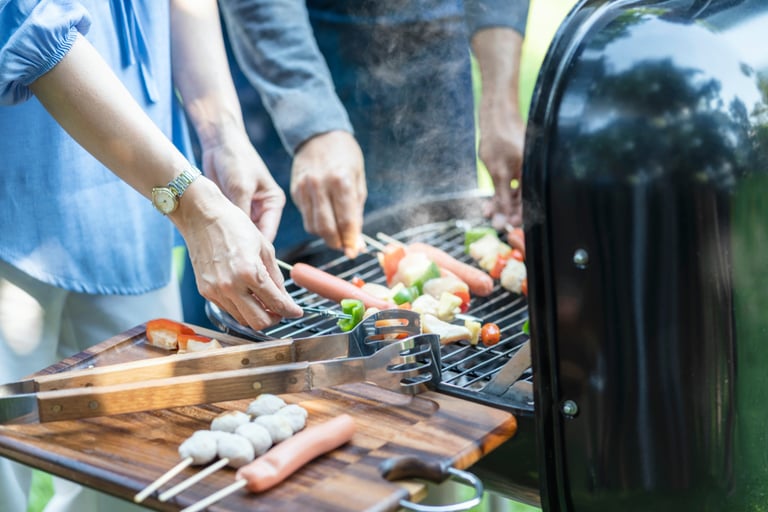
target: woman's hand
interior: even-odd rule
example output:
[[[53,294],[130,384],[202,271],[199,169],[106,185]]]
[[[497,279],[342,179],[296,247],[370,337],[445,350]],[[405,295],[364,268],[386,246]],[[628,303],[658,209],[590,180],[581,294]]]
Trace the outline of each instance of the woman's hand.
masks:
[[[300,317],[303,313],[285,290],[283,276],[277,264],[273,247],[244,211],[225,199],[216,185],[204,177],[200,177],[189,187],[180,201],[179,208],[170,215],[186,241],[200,294],[231,314],[238,322],[258,330],[274,324],[282,318]]]

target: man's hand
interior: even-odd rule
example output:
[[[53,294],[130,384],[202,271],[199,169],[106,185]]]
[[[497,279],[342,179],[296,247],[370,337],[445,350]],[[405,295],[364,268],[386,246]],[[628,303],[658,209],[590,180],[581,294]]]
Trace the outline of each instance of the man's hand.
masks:
[[[245,132],[233,130],[220,144],[204,147],[202,158],[203,170],[207,176],[213,180],[233,203],[249,215],[251,219],[257,226],[265,238],[271,242],[275,238],[286,199],[285,193],[272,177],[263,161],[251,144]]]
[[[350,259],[356,257],[362,245],[361,237],[364,205],[367,195],[362,151],[352,135],[344,131],[334,131],[313,136],[299,147],[293,160],[290,193],[302,216],[305,230],[323,238],[330,248],[343,250]]]
[[[522,225],[521,173],[525,133],[525,126],[517,108],[512,108],[503,101],[494,100],[483,100],[479,115],[480,140],[479,145],[479,156],[488,170],[494,185],[494,195],[490,202],[485,205],[484,215],[490,219],[493,227],[502,232],[507,225],[518,226]]]
[[[495,191],[491,202],[487,205],[484,214],[492,219],[492,226],[501,231],[508,225],[517,226],[522,225],[521,174],[525,128],[519,109],[518,100],[519,69],[522,38],[520,34],[511,29],[498,27],[479,30],[472,36],[472,48],[478,62],[482,79],[482,93],[479,112],[479,129],[480,133],[479,156],[486,166],[493,180]]]

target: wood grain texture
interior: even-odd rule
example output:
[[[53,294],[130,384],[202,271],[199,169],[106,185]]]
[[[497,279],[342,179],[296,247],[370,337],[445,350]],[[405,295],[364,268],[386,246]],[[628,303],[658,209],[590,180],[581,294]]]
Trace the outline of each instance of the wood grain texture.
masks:
[[[404,455],[417,455],[444,458],[460,469],[467,468],[487,453],[513,436],[516,429],[516,419],[507,412],[431,391],[413,397],[385,390],[370,384],[355,383],[305,392],[281,395],[287,402],[300,404],[309,411],[308,424],[318,423],[343,413],[351,414],[357,422],[357,432],[351,443],[306,465],[281,485],[258,495],[241,490],[208,509],[214,511],[269,510],[326,510],[330,511],[397,510],[399,500],[420,493],[420,485],[403,486],[381,478],[379,467],[386,458]],[[225,410],[245,410],[250,399],[70,421],[0,427],[0,454],[128,500],[152,481],[178,462],[177,447],[194,431],[207,428],[214,417]],[[46,374],[166,356],[168,352],[146,345],[142,325],[40,372]],[[166,503],[159,502],[154,494],[143,504],[157,510],[179,510],[232,483],[235,471],[228,468],[216,473]],[[240,339],[194,327],[199,333],[216,336],[225,346],[250,343]],[[161,491],[196,473],[199,468],[189,467],[163,487]]]

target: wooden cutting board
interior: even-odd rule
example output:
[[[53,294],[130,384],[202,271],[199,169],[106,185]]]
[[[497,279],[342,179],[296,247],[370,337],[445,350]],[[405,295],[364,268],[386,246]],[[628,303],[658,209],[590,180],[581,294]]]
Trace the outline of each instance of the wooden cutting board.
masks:
[[[412,397],[382,389],[364,382],[302,393],[282,395],[286,402],[300,404],[309,411],[308,426],[346,412],[354,417],[358,428],[351,443],[308,464],[279,486],[258,495],[243,489],[210,507],[211,511],[277,510],[380,511],[397,510],[402,498],[423,499],[423,485],[411,480],[407,485],[387,481],[380,476],[379,465],[391,457],[410,455],[439,458],[450,462],[455,468],[465,469],[515,434],[516,419],[507,412],[428,390]],[[129,500],[139,491],[178,462],[177,447],[194,431],[207,428],[214,417],[225,410],[245,410],[250,399],[74,421],[62,421],[31,425],[0,426],[0,455]],[[39,372],[52,373],[125,362],[151,357],[168,357],[168,352],[147,345],[143,325]],[[156,499],[157,493],[145,501],[143,505],[159,510],[181,510],[233,482],[235,471],[225,467],[164,504]],[[216,336],[224,345],[251,343],[234,337],[193,326],[198,333]],[[160,491],[196,473],[199,468],[189,467]]]

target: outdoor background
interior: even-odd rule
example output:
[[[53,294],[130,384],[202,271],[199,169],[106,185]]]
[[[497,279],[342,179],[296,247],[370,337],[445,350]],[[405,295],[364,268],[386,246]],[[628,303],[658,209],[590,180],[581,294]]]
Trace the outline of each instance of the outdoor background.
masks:
[[[576,0],[531,0],[527,30],[523,50],[521,69],[520,96],[522,112],[527,113],[539,68],[547,50],[549,43],[563,18],[565,17]],[[473,512],[538,512],[539,509],[498,497],[486,495],[482,503],[473,509]],[[51,494],[50,476],[37,471],[33,480],[33,487],[28,512],[41,512]],[[490,179],[480,163],[479,179],[482,187],[488,189],[492,188]],[[510,466],[516,461],[509,461]]]

